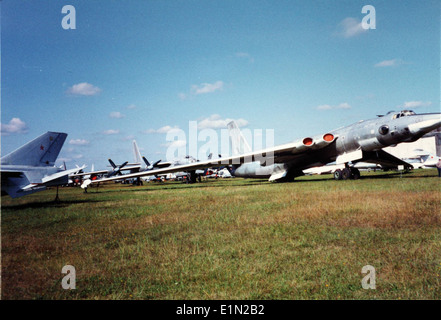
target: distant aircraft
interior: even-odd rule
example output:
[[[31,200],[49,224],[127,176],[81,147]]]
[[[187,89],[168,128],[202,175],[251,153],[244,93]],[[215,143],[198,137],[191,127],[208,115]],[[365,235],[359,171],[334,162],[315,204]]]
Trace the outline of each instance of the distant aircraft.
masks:
[[[358,169],[349,167],[349,163],[364,162],[377,163],[383,166],[396,166],[400,165],[406,168],[411,168],[410,164],[382,150],[385,147],[404,142],[412,142],[417,140],[427,133],[441,125],[441,113],[416,114],[408,109],[400,112],[391,112],[373,119],[360,121],[356,123],[318,136],[308,137],[286,144],[258,151],[248,152],[233,156],[152,170],[147,173],[143,172],[124,175],[123,178],[133,178],[148,175],[182,171],[194,174],[195,170],[226,165],[233,165],[233,174],[237,176],[259,178],[267,177],[271,181],[292,181],[295,177],[303,175],[303,170],[313,167],[322,166],[328,163],[345,164],[344,170],[336,170],[335,179],[359,178],[360,173]],[[112,177],[100,181],[116,180]]]
[[[47,132],[1,158],[1,183],[2,195],[8,195],[13,198],[19,197],[39,191],[45,190],[47,187],[63,185],[68,183],[68,175],[84,168],[85,166],[67,170],[60,168],[54,166],[56,160],[67,136],[67,133],[51,132]],[[56,200],[58,199],[58,190]]]
[[[406,159],[402,159],[408,162],[412,165],[414,169],[425,168],[435,168],[437,163],[441,158],[432,154],[431,153],[421,149],[417,149],[413,151],[414,155]]]
[[[324,166],[316,167],[311,168],[303,170],[304,175],[308,175],[319,174],[317,175],[326,174],[333,174],[338,170],[344,170],[345,166],[345,164],[340,164],[338,165],[334,163],[332,163]],[[374,163],[358,162],[357,163],[348,165],[352,168],[360,170],[369,170],[367,171],[374,170],[380,170],[383,168],[379,165]],[[397,168],[395,165],[393,168]]]
[[[157,168],[169,167],[172,163],[162,163],[160,159],[152,164],[143,156],[142,157],[139,149],[135,140],[133,140],[133,149],[134,163],[128,163],[128,160],[120,165],[116,165],[111,159],[107,159],[113,168],[109,170],[104,170],[94,171],[71,175],[85,178],[81,185],[81,188],[86,189],[90,185],[92,181],[99,179],[99,176],[109,177],[116,176],[121,176],[123,171],[127,170],[131,173],[148,171]],[[137,185],[142,185],[141,180],[139,177],[135,180]]]
[[[133,140],[133,150],[135,163],[130,163],[127,161],[117,166],[110,158],[108,160],[112,168],[113,169],[96,170],[98,171],[93,170],[89,172],[75,173],[71,174],[69,178],[73,178],[77,177],[84,180],[80,186],[84,189],[89,185],[92,180],[97,180],[100,176],[109,177],[122,175],[122,171],[130,171],[130,173],[144,171],[141,161],[142,158],[135,140]],[[147,160],[147,165],[150,165]],[[143,161],[146,161],[145,157]]]

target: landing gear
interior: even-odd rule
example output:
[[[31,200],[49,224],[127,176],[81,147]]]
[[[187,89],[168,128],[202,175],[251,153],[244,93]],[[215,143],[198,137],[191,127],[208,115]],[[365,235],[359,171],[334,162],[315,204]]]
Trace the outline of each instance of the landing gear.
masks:
[[[343,169],[337,169],[334,173],[334,179],[337,180],[345,180],[352,179],[356,180],[360,178],[360,171],[356,168],[351,168],[347,167]]]
[[[60,202],[60,200],[59,196],[58,191],[59,186],[57,184],[56,198],[55,196],[54,202]]]
[[[341,169],[337,169],[334,173],[334,179],[337,180],[342,180],[342,171]]]
[[[352,179],[356,180],[360,178],[360,172],[357,168],[353,168],[351,169],[352,175]]]
[[[342,170],[342,174],[341,175],[343,180],[346,180],[351,178],[351,170],[349,168],[345,168]]]

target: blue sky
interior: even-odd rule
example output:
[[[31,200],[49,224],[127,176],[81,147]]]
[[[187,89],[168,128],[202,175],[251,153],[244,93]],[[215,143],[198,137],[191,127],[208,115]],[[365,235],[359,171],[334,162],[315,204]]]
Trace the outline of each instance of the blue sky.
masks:
[[[2,155],[7,153],[46,131],[64,131],[69,134],[60,157],[69,166],[94,163],[96,168],[107,166],[107,158],[111,157],[115,162],[133,161],[131,141],[135,140],[148,160],[166,159],[166,131],[175,127],[188,132],[189,121],[197,121],[217,130],[230,119],[236,119],[244,129],[274,129],[275,145],[321,133],[393,110],[409,108],[419,113],[440,111],[440,2],[435,0],[419,1],[292,1],[233,0],[213,1],[83,1],[67,0],[39,1],[3,0],[1,4],[1,141]],[[376,29],[365,30],[361,26],[365,4],[375,7]],[[74,5],[76,29],[64,30],[61,23],[66,14],[61,13],[64,5]]]

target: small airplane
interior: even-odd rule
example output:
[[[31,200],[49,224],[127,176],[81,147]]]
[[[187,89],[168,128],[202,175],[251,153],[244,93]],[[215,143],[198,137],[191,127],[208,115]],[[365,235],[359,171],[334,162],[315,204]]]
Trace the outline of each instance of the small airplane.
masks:
[[[356,123],[313,137],[308,136],[290,143],[258,151],[240,150],[241,145],[234,147],[243,153],[236,155],[148,171],[124,175],[124,179],[174,172],[184,171],[194,175],[196,170],[225,165],[232,165],[232,175],[253,178],[267,178],[271,181],[293,181],[295,177],[303,175],[303,170],[314,167],[322,166],[335,161],[337,165],[344,164],[346,168],[337,170],[334,176],[337,180],[356,179],[360,177],[359,169],[349,167],[349,163],[364,162],[377,163],[383,166],[402,166],[406,168],[411,168],[410,164],[382,150],[385,147],[405,142],[413,142],[441,125],[441,113],[417,114],[410,110],[404,110],[400,112],[391,112],[369,120],[362,120]],[[122,177],[109,177],[99,181],[108,181],[117,179]]]
[[[56,200],[58,200],[58,186],[68,184],[69,174],[73,173],[85,168],[84,166],[68,170],[53,166],[66,139],[67,134],[58,132],[47,132],[1,158],[1,187],[2,195],[8,195],[13,198],[15,198],[41,191],[51,186],[57,186],[57,191]]]

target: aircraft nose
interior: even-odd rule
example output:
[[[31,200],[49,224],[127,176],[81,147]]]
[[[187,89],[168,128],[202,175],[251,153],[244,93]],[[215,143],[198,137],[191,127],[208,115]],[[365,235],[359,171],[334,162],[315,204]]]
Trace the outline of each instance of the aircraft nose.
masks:
[[[441,113],[435,113],[433,114],[429,114],[421,115],[420,114],[419,121],[409,125],[409,129],[412,134],[416,134],[427,133],[441,126]]]

